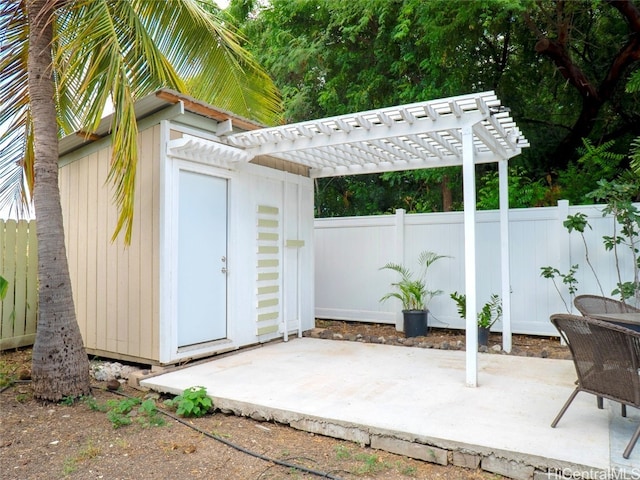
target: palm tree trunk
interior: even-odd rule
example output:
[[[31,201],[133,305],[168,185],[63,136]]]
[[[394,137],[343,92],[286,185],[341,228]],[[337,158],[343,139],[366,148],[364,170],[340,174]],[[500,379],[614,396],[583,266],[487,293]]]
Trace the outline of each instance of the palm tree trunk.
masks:
[[[89,366],[80,331],[76,319],[64,241],[63,223],[58,182],[58,134],[51,51],[53,36],[52,20],[56,2],[49,0],[26,0],[29,27],[28,81],[35,140],[35,180],[33,196],[37,220],[39,301],[37,333],[33,350],[32,373],[34,396],[45,400],[58,401],[65,397],[76,397],[90,394]]]

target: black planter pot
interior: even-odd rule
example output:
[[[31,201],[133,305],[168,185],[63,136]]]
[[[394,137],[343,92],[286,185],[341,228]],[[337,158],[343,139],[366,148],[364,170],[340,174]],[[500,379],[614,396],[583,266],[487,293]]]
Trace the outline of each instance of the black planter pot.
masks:
[[[488,343],[490,330],[491,329],[482,327],[478,327],[478,344],[481,346],[488,346]]]
[[[404,332],[406,337],[412,337],[425,336],[427,335],[428,321],[428,310],[403,310],[404,326]]]

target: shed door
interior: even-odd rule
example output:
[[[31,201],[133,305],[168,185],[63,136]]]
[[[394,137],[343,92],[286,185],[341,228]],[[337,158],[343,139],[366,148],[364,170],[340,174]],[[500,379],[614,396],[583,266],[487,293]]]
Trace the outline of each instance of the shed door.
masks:
[[[227,253],[227,179],[184,170],[179,170],[178,253],[178,347],[182,347],[227,338],[227,323],[226,319],[227,305],[226,261]]]

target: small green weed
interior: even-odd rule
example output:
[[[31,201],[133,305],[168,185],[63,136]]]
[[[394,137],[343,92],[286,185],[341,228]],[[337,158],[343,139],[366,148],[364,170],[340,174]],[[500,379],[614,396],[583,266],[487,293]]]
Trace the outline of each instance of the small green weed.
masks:
[[[356,474],[361,475],[371,474],[379,472],[393,467],[385,462],[381,461],[379,457],[375,455],[363,453],[356,455],[355,459],[365,464],[359,466],[356,470]]]
[[[142,426],[161,426],[165,424],[165,420],[161,417],[154,401],[150,399],[143,401],[137,398],[127,398],[119,401],[113,400],[107,401],[107,417],[115,429],[132,424],[134,417]]]
[[[90,410],[95,411],[106,412],[108,407],[104,404],[99,404],[94,396],[86,396],[81,399]]]
[[[12,386],[15,382],[17,378],[15,372],[15,368],[8,362],[4,361],[0,361],[0,388]]]
[[[65,396],[58,402],[62,405],[68,406],[72,406],[75,402],[77,398],[72,396]]]
[[[142,416],[138,418],[141,423],[144,418],[143,423],[152,426],[162,426],[166,423],[164,419],[160,414],[157,408],[155,401],[151,399],[146,399],[148,400],[143,401],[138,410],[138,411]]]
[[[63,471],[63,476],[67,476],[73,473],[77,470],[77,463],[74,459],[68,458],[64,460]]]
[[[413,466],[409,465],[399,465],[398,469],[402,475],[406,476],[410,476],[412,477],[416,475],[417,473],[417,468]]]
[[[63,475],[67,476],[75,472],[77,468],[78,463],[94,458],[101,454],[100,448],[93,445],[93,444],[90,440],[78,453],[75,457],[71,458],[66,458],[64,462],[63,469]]]
[[[25,403],[31,399],[31,395],[26,393],[18,393],[15,398],[18,403]]]
[[[163,403],[170,408],[176,408],[176,413],[181,416],[188,417],[201,417],[208,413],[213,407],[212,399],[208,397],[205,388],[200,386],[186,388],[182,394],[177,396],[173,399],[167,400]]]
[[[336,455],[337,459],[342,460],[346,460],[351,458],[351,453],[349,449],[346,446],[342,445],[336,445],[334,448]]]

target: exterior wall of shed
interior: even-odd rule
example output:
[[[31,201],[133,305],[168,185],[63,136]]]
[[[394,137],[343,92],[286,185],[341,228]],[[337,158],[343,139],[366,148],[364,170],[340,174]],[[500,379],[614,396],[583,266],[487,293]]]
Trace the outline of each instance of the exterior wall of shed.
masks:
[[[78,323],[88,352],[99,356],[155,364],[169,364],[266,341],[313,326],[313,184],[311,179],[303,175],[291,173],[291,166],[281,165],[245,164],[229,169],[206,166],[206,173],[229,179],[229,253],[227,341],[183,350],[177,347],[176,332],[174,269],[175,263],[172,229],[176,226],[173,183],[176,166],[204,168],[193,162],[167,157],[163,151],[165,139],[180,137],[182,131],[197,133],[193,128],[170,122],[162,122],[140,131],[134,219],[131,246],[124,246],[123,235],[111,242],[117,219],[117,210],[113,202],[112,188],[107,179],[112,147],[108,138],[61,158],[59,176],[68,257]],[[264,276],[260,252],[269,251],[259,237],[259,211],[271,212],[277,219],[277,278]],[[285,334],[285,319],[289,325]]]
[[[68,259],[78,323],[88,352],[105,356],[136,360],[143,359],[158,360],[160,343],[159,320],[159,263],[160,193],[159,186],[160,164],[160,126],[156,125],[139,133],[139,160],[136,177],[134,222],[130,247],[125,246],[122,234],[112,243],[118,213],[113,201],[112,187],[106,182],[111,156],[111,147],[108,139],[96,142],[85,156],[62,160],[59,176]]]
[[[221,351],[271,340],[302,329],[312,328],[314,324],[313,249],[313,181],[305,175],[308,169],[297,169],[296,165],[282,162],[271,164],[269,158],[263,158],[260,162],[242,163],[230,168],[215,166],[215,158],[184,159],[167,156],[164,191],[173,193],[167,196],[167,213],[163,236],[163,260],[167,261],[177,249],[172,236],[178,221],[176,214],[179,195],[175,190],[179,170],[184,169],[228,179],[229,184],[228,203],[228,274],[227,278],[228,298],[228,339],[210,347]],[[188,358],[192,353],[191,348],[181,349],[171,335],[165,335],[166,342],[161,345],[161,363]],[[211,140],[213,136],[173,122],[169,126],[168,138],[176,139],[185,134]],[[177,285],[164,284],[166,294],[161,295],[166,304],[161,310],[167,313],[172,309],[170,298],[177,295]],[[160,330],[168,332],[176,330],[179,319],[173,314],[167,314]]]

